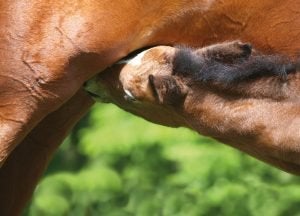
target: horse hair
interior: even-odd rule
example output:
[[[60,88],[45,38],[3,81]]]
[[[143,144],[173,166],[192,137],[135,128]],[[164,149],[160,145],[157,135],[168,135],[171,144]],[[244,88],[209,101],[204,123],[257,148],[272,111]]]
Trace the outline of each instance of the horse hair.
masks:
[[[215,82],[225,84],[231,84],[235,82],[245,81],[267,76],[277,76],[283,79],[287,78],[288,74],[296,72],[300,67],[300,62],[298,63],[293,62],[285,57],[277,55],[263,55],[259,54],[255,55],[251,55],[248,59],[238,59],[232,63],[226,63],[210,58],[205,57],[195,53],[193,49],[184,47],[180,47],[176,53],[173,62],[173,75],[179,75],[190,78],[194,81],[207,82]]]

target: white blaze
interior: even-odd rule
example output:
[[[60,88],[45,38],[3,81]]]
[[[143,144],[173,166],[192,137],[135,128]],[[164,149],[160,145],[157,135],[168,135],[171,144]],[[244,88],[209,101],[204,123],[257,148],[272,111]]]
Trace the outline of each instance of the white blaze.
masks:
[[[142,64],[142,60],[145,54],[148,50],[146,50],[140,53],[136,56],[130,59],[126,60],[122,60],[116,63],[119,64],[128,64],[132,66],[140,66]]]

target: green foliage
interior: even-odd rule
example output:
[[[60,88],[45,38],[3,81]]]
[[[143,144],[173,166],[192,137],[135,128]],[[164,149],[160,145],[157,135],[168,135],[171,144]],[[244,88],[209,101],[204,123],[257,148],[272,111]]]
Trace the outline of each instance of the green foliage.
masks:
[[[199,216],[203,215],[242,216],[300,216],[300,179],[268,166],[239,152],[210,139],[201,136],[186,129],[172,129],[152,124],[126,113],[111,105],[96,105],[65,141],[56,155],[47,172],[37,188],[31,203],[24,215],[37,216],[96,216],[100,215],[111,216],[161,216]]]

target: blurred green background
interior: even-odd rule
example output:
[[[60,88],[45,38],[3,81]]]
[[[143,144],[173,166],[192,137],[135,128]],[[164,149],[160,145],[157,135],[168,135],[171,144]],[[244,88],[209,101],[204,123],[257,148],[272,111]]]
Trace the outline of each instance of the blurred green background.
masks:
[[[74,129],[56,154],[48,169],[36,190],[33,198],[24,215],[33,216],[136,216],[220,216],[289,216],[300,215],[300,178],[288,174],[266,165],[246,155],[208,138],[203,137],[186,129],[174,129],[152,124],[125,112],[112,105],[97,104]]]

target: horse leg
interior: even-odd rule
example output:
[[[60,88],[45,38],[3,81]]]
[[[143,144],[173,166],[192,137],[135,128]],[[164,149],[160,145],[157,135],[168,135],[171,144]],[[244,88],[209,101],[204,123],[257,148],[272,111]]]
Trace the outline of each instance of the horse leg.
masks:
[[[39,179],[46,168],[54,152],[67,134],[74,125],[87,111],[93,102],[87,94],[81,90],[58,110],[49,115],[35,127],[10,155],[3,166],[0,170],[0,215],[20,215],[22,210],[25,206],[30,198]]]

